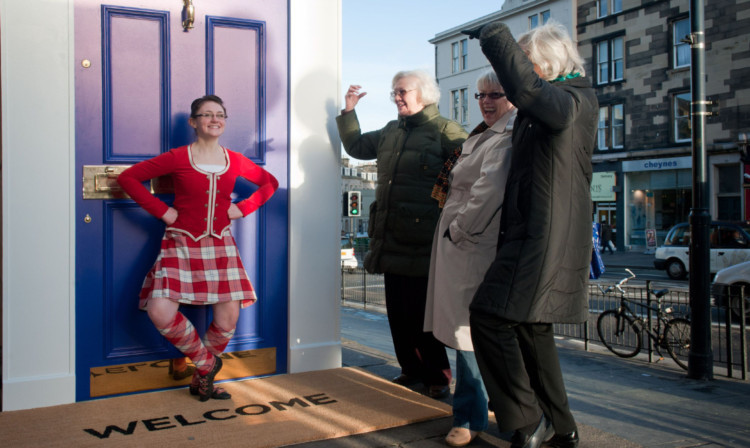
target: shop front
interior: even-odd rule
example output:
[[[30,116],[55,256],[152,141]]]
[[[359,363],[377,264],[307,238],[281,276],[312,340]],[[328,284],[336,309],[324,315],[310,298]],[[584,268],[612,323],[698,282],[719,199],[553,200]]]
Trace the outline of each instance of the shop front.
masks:
[[[692,161],[690,156],[627,161],[622,162],[624,202],[624,229],[624,243],[628,249],[652,252],[662,243],[669,229],[675,224],[688,221],[692,202]]]
[[[617,233],[616,180],[616,171],[593,172],[591,187],[591,197],[594,204],[594,221],[599,223],[603,226],[609,226],[611,233],[611,240],[614,246],[618,246]]]

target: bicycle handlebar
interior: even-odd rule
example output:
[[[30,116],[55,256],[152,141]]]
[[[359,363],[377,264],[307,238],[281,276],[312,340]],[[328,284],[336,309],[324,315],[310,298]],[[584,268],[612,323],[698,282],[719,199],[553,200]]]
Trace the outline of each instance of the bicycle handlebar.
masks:
[[[631,275],[624,278],[614,285],[610,285],[605,289],[603,289],[600,284],[599,287],[600,291],[605,294],[609,293],[612,289],[616,289],[622,293],[625,293],[622,287],[624,285],[630,280],[637,276],[628,268],[624,269]]]
[[[617,283],[615,287],[622,293],[624,293],[624,292],[621,287],[625,284],[630,280],[636,277],[636,275],[628,268],[624,269],[630,274],[630,276],[624,278]]]
[[[601,285],[597,285],[603,294],[607,294],[613,289],[617,289],[621,294],[626,294],[622,288],[630,279],[636,278],[636,274],[626,267],[625,271],[631,275],[622,279],[618,283],[608,286],[605,290]],[[647,293],[652,294],[657,298],[657,302],[661,300],[661,297],[669,293],[669,289],[665,289],[655,290],[651,289]]]

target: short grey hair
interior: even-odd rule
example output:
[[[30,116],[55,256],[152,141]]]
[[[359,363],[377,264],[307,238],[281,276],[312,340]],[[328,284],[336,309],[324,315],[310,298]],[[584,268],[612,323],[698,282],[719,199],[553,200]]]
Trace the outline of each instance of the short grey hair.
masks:
[[[394,75],[391,87],[393,88],[398,81],[404,78],[414,78],[416,81],[416,89],[423,104],[427,105],[439,103],[440,97],[440,91],[438,85],[433,76],[429,75],[425,70],[409,70],[407,71],[400,71]]]
[[[566,76],[573,73],[580,73],[581,76],[585,76],[584,62],[578,51],[576,43],[572,40],[564,26],[557,21],[551,20],[544,25],[526,32],[519,37],[518,43],[527,54],[532,63],[538,65],[545,80],[550,81],[562,76]]]
[[[500,81],[495,71],[491,69],[488,69],[481,73],[476,82],[476,86],[478,90],[482,90],[493,91],[499,89],[497,88],[504,90]]]

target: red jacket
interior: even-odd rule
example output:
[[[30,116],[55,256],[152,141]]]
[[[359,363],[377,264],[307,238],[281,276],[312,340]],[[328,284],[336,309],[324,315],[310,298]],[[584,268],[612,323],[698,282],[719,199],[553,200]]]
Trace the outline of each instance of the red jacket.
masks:
[[[141,182],[157,177],[171,175],[174,185],[175,195],[173,207],[178,211],[178,219],[166,229],[186,233],[196,241],[207,236],[221,237],[222,233],[231,225],[227,214],[231,201],[231,197],[237,177],[242,177],[256,184],[260,187],[250,196],[237,204],[244,217],[256,210],[270,198],[279,186],[275,177],[242,155],[224,148],[228,163],[224,170],[214,173],[202,171],[194,165],[188,146],[183,146],[132,166],[119,175],[118,182],[125,192],[138,204],[157,218],[161,218],[166,212],[169,206],[150,192]]]

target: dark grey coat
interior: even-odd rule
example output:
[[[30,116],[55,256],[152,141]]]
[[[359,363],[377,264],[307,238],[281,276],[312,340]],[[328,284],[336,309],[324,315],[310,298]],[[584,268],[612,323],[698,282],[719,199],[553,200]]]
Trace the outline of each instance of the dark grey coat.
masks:
[[[482,50],[494,68],[510,100],[519,109],[513,132],[512,160],[502,213],[500,238],[497,255],[472,301],[471,311],[489,313],[511,321],[531,323],[582,322],[587,318],[587,286],[592,249],[591,164],[597,126],[598,101],[588,79],[581,77],[551,83],[541,79],[504,24],[496,23],[483,27],[480,39]]]
[[[453,150],[463,143],[468,135],[462,126],[439,115],[436,105],[428,105],[418,113],[389,122],[380,130],[361,133],[355,111],[337,116],[338,129],[345,150],[349,155],[362,160],[377,159],[378,179],[376,190],[376,200],[371,206],[368,232],[370,237],[370,250],[365,259],[365,268],[372,273],[391,273],[409,276],[428,276],[433,235],[440,213],[437,200],[431,198],[432,189],[445,161]]]

